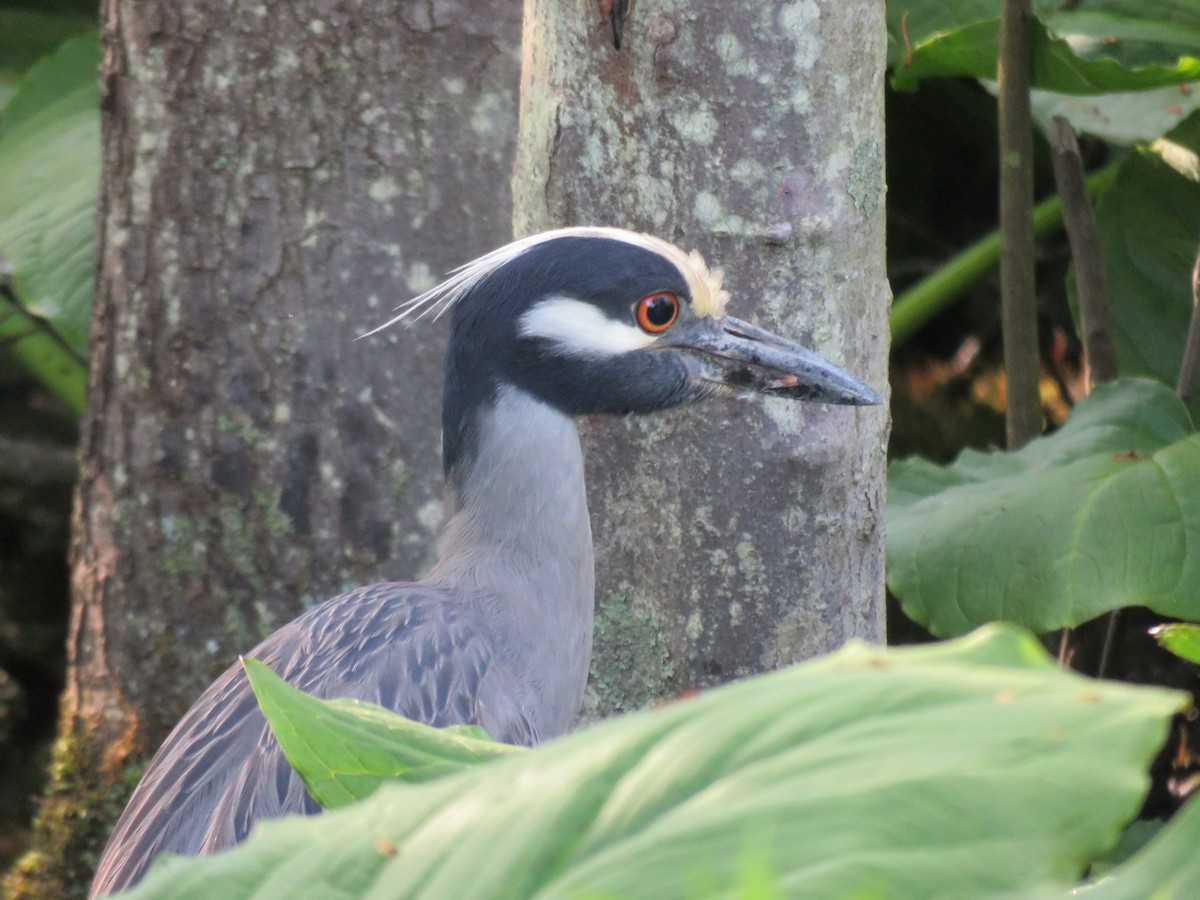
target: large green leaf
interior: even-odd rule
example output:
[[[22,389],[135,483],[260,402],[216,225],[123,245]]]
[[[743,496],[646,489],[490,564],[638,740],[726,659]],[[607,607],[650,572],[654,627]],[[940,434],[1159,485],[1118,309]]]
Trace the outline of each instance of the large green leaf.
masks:
[[[943,0],[887,0],[886,15],[888,38],[888,64],[897,68],[905,64],[907,54],[934,38],[952,33],[979,23],[994,20],[999,16],[1000,6],[997,0],[958,0],[950,4]],[[1056,12],[1061,4],[1061,0],[1033,0],[1032,8],[1035,15],[1044,18]]]
[[[1186,409],[1165,385],[1140,378],[1101,387],[1077,406],[1062,429],[1014,453],[965,451],[952,466],[942,467],[917,459],[894,463],[889,472],[888,535],[888,583],[909,616],[938,635],[960,634],[986,621],[1008,620],[1039,631],[1078,624],[1109,610],[1128,605],[1144,605],[1166,615],[1198,620],[1200,611],[1200,437],[1194,433]]]
[[[1200,844],[1200,804],[1193,798],[1149,844],[1131,859],[1092,884],[1071,892],[1071,896],[1085,900],[1137,900],[1142,897],[1157,900],[1190,900],[1200,896],[1200,855],[1196,852]]]
[[[1191,0],[1163,0],[1149,5],[1143,0],[1091,0],[1086,4],[1065,5],[1057,0],[1040,0],[1032,5],[1042,24],[1035,29],[1033,113],[1044,130],[1055,115],[1069,119],[1077,130],[1129,145],[1159,137],[1200,106],[1200,84],[1187,84],[1197,78],[1194,58],[1200,54],[1200,5]],[[997,0],[971,0],[950,4],[935,0],[891,0],[888,5],[889,59],[897,88],[913,88],[919,78],[936,75],[975,76],[991,89],[995,77],[999,24]]]
[[[1148,148],[1132,153],[1121,162],[1116,180],[1096,208],[1114,323],[1114,336],[1122,374],[1149,375],[1172,384],[1178,376],[1191,310],[1191,273],[1200,240],[1200,113],[1194,113],[1183,124]],[[1200,400],[1191,406],[1194,415],[1200,412]]]
[[[93,25],[77,37],[56,43],[51,50],[25,73],[19,83],[18,92],[6,107],[0,122],[0,136],[61,101],[66,101],[61,108],[64,114],[83,108],[90,109],[98,115],[98,68],[100,60],[99,37]]]
[[[1076,53],[1086,58],[1108,57],[1131,69],[1149,65],[1173,66],[1180,58],[1200,55],[1200,6],[1191,0],[1087,0],[1083,3],[1053,3],[1054,9],[1046,9],[1040,14],[1051,31],[1068,42]]]
[[[9,274],[7,296],[0,296],[0,340],[53,392],[77,412],[82,410],[86,378],[86,345],[93,280],[95,201],[99,168],[99,121],[96,70],[99,58],[98,39],[94,34],[67,42],[57,53],[31,68],[6,111],[0,138],[0,255]]]
[[[1149,65],[1131,69],[1108,57],[1082,58],[1075,53],[1068,42],[1052,35],[1035,19],[1033,27],[1032,57],[1033,61],[1032,84],[1037,88],[1075,95],[1104,94],[1125,91],[1137,91],[1200,80],[1200,58],[1182,56],[1174,66]],[[970,24],[952,32],[933,35],[912,47],[911,62],[907,54],[893,69],[892,86],[899,90],[912,90],[922,78],[967,76],[994,80],[999,47],[1000,20],[995,18]]]
[[[1160,0],[1152,5],[1142,0],[1091,0],[1084,4],[1046,15],[1047,26],[1082,56],[1106,56],[1131,69],[1146,65],[1174,66],[1180,57],[1200,55],[1200,5],[1192,0]],[[1054,116],[1065,116],[1079,132],[1086,132],[1117,143],[1132,144],[1153,140],[1171,129],[1200,106],[1200,84],[1180,84],[1155,89],[1086,96],[1075,96],[1035,90],[1032,95],[1032,112],[1044,131]]]
[[[1132,145],[1153,140],[1175,127],[1185,118],[1200,107],[1200,84],[1174,86],[1135,92],[1126,92],[1094,96],[1079,96],[1036,90],[1031,92],[1032,115],[1044,133],[1048,133],[1054,117],[1059,116],[1067,119],[1078,132],[1090,134],[1116,144]]]
[[[56,9],[37,9],[16,7],[7,3],[0,7],[0,81],[6,80],[22,73],[37,60],[53,51],[68,39],[96,29],[96,3],[76,4],[76,9],[59,3]]]
[[[439,729],[413,722],[375,705],[352,700],[322,701],[290,687],[262,663],[250,658],[243,663],[259,703],[290,763],[302,776],[311,795],[327,810],[366,797],[385,780],[428,781],[519,750],[491,739],[480,729]]]
[[[642,897],[729,896],[763,883],[785,897],[976,897],[1065,885],[1078,876],[1087,860],[1112,845],[1148,786],[1144,769],[1167,732],[1168,718],[1187,703],[1183,694],[1085,680],[1053,665],[1033,638],[1013,628],[992,626],[958,642],[890,651],[857,643],[820,660],[713,691],[689,700],[606,722],[561,740],[424,784],[383,786],[364,802],[313,818],[264,823],[243,846],[207,859],[169,862],[156,868],[132,897]]]

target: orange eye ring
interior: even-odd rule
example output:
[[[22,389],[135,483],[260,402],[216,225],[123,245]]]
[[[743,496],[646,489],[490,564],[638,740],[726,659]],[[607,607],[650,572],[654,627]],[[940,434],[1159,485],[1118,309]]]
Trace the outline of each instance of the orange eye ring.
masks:
[[[679,300],[675,295],[669,292],[656,292],[639,301],[636,308],[636,319],[639,326],[643,331],[652,334],[659,334],[668,329],[677,319],[679,311]]]

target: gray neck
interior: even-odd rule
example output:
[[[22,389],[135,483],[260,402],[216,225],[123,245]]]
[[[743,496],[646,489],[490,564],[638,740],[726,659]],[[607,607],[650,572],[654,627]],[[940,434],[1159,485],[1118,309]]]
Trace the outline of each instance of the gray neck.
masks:
[[[566,732],[578,713],[590,665],[594,594],[594,562],[579,440],[573,420],[515,388],[501,388],[494,405],[480,412],[477,450],[468,466],[456,468],[447,490],[448,523],[443,536],[440,559],[426,581],[451,585],[483,616],[518,679],[522,706],[543,740]]]

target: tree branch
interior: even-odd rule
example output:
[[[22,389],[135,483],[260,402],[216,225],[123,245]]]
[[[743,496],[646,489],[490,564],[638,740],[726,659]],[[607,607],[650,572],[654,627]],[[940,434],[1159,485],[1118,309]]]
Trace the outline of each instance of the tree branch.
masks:
[[[1118,374],[1118,363],[1114,342],[1111,310],[1108,302],[1106,276],[1095,214],[1088,196],[1082,161],[1074,129],[1065,118],[1055,116],[1050,137],[1055,180],[1062,203],[1063,217],[1075,266],[1076,288],[1079,301],[1081,332],[1088,369],[1088,387],[1114,380]]]
[[[1033,203],[1033,149],[1030,101],[1031,53],[1030,27],[1032,18],[1031,0],[1004,0],[1003,6],[998,71],[999,97],[1001,264],[1001,312],[1007,392],[1007,442],[1010,449],[1017,449],[1042,432],[1042,418],[1039,385],[1040,361],[1038,347],[1034,268]]]
[[[1196,372],[1200,358],[1200,250],[1198,250],[1192,273],[1192,292],[1193,304],[1191,318],[1177,385],[1177,393],[1184,402],[1190,401],[1195,381]]]

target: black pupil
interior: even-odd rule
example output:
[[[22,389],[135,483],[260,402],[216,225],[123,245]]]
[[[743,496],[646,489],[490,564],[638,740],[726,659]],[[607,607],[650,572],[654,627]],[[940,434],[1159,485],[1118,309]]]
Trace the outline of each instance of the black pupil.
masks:
[[[675,300],[665,295],[657,295],[649,299],[646,304],[645,313],[646,320],[655,327],[663,327],[670,323],[675,314]]]

